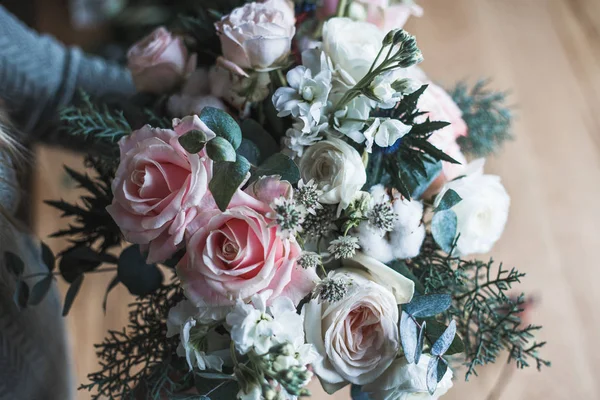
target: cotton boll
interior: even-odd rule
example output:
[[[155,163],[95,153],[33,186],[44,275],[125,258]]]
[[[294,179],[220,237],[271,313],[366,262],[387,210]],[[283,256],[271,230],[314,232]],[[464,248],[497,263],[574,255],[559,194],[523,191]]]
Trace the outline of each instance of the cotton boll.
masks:
[[[384,263],[390,262],[394,260],[394,256],[392,247],[386,236],[382,236],[379,232],[370,227],[367,222],[362,222],[358,228],[358,237],[360,246],[362,252]]]
[[[413,258],[419,255],[421,247],[425,237],[426,232],[424,223],[413,229],[400,229],[392,231],[389,236],[390,247],[393,251],[394,258],[401,259]]]
[[[398,218],[397,221],[397,229],[405,229],[413,231],[420,225],[423,215],[423,205],[421,201],[412,200],[412,201],[402,198],[399,195],[394,197],[393,208]]]

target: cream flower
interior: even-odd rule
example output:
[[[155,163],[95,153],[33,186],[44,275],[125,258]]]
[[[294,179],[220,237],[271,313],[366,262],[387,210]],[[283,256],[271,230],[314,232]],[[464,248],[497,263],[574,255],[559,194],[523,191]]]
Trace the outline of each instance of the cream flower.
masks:
[[[366,182],[366,172],[360,154],[353,148],[342,140],[335,138],[330,138],[315,144],[308,148],[300,160],[299,168],[303,181],[314,180],[318,186],[319,190],[323,191],[319,201],[325,204],[339,204],[338,214],[349,205],[355,195]]]
[[[493,175],[483,175],[484,159],[479,159],[469,164],[467,168],[467,176],[447,183],[436,198],[434,205],[437,207],[447,190],[454,190],[463,199],[451,209],[457,214],[457,232],[459,236],[456,249],[459,254],[463,256],[473,254],[485,253],[489,252],[495,243],[501,236],[507,221],[510,204],[510,198],[500,181],[500,177]]]

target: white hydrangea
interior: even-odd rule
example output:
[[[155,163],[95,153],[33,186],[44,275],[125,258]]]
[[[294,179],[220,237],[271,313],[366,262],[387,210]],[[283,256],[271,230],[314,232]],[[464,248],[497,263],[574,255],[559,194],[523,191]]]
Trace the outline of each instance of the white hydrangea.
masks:
[[[460,234],[457,242],[456,251],[462,256],[489,252],[497,240],[501,237],[507,221],[510,204],[510,198],[500,180],[499,176],[483,174],[484,159],[474,161],[467,166],[466,176],[447,183],[435,199],[434,206],[438,205],[446,192],[452,189],[463,199],[451,209],[457,214],[457,234]]]
[[[201,370],[214,370],[221,371],[224,360],[219,356],[210,352],[209,341],[213,348],[216,342],[207,338],[211,333],[209,330],[209,325],[219,320],[218,313],[216,314],[209,310],[200,310],[188,300],[184,300],[169,310],[167,322],[167,338],[180,335],[180,343],[177,350],[177,354],[182,357],[185,356],[190,370],[196,367]]]
[[[265,292],[252,297],[251,303],[247,304],[239,299],[234,308],[226,317],[226,321],[230,328],[230,334],[238,352],[245,354],[253,349],[259,355],[266,354],[273,345],[289,342],[298,348],[304,344],[304,331],[297,328],[303,325],[303,317],[297,313],[294,304],[289,298],[282,296],[275,299],[268,308],[265,302],[271,294],[270,290]]]
[[[399,259],[403,259],[415,257],[420,253],[420,249],[425,237],[425,227],[422,222],[423,212],[423,203],[416,200],[409,201],[403,198],[398,194],[391,200],[382,185],[376,185],[370,190],[374,202],[388,201],[392,200],[392,207],[396,217],[393,230],[385,234],[372,228],[368,222],[363,222],[358,228],[358,234],[359,242],[362,252],[384,263]]]

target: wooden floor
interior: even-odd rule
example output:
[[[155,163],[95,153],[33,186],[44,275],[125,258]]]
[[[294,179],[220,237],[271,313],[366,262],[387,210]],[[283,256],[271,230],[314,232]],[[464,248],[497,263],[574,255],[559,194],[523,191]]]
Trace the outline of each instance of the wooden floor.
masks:
[[[493,257],[529,273],[522,287],[537,296],[539,304],[533,313],[534,322],[545,325],[539,339],[549,341],[544,354],[553,361],[553,366],[541,373],[532,370],[516,371],[501,398],[506,400],[569,399],[600,399],[600,348],[597,343],[600,332],[600,267],[596,253],[600,246],[600,0],[421,0],[426,15],[409,23],[408,30],[416,36],[425,56],[424,68],[433,79],[447,85],[461,79],[474,80],[481,77],[494,77],[493,87],[512,89],[511,100],[519,115],[515,127],[517,140],[509,144],[501,155],[488,161],[488,172],[499,174],[512,197],[512,210],[505,234],[494,250]],[[103,315],[101,305],[105,288],[112,276],[97,276],[95,280],[87,280],[69,318],[74,357],[80,381],[97,365],[92,344],[102,339],[107,328],[121,328],[126,312],[125,306],[130,299],[122,289],[115,290],[110,296],[107,316]],[[37,189],[35,196],[38,233],[43,237],[61,225],[56,213],[41,203],[43,199],[75,196],[61,172],[61,164],[80,166],[79,158],[40,148],[37,172]],[[462,371],[456,371],[457,381],[455,388],[445,399],[486,399],[502,368],[502,364],[480,370],[481,374],[466,385],[461,382]],[[334,397],[340,399],[349,398],[345,392]],[[331,398],[316,393],[315,399]],[[81,400],[89,397],[86,393],[80,393]],[[53,246],[60,248],[61,242],[53,242]]]

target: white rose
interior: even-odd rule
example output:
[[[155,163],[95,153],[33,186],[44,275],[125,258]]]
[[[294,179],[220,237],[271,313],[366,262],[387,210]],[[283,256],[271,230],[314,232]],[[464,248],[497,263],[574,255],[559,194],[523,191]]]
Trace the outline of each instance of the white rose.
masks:
[[[325,23],[323,27],[323,50],[331,59],[335,67],[340,69],[346,73],[356,82],[363,78],[367,73],[381,48],[385,33],[376,26],[367,22],[360,22],[347,18],[332,18]]]
[[[225,59],[240,68],[261,71],[267,71],[275,67],[288,56],[290,52],[292,39],[295,33],[295,21],[293,3],[287,0],[269,0],[263,3],[253,2],[235,9],[216,23],[216,28],[220,37],[223,55]]]
[[[312,300],[304,306],[305,316],[304,324],[307,342],[314,346],[323,359],[313,363],[314,372],[318,375],[326,391],[332,393],[344,386],[349,382],[360,385],[370,383],[382,374],[395,358],[400,346],[398,326],[398,306],[393,294],[386,288],[366,278],[362,272],[352,269],[341,268],[329,274],[330,278],[343,277],[343,279],[351,282],[348,293],[340,300],[333,303],[321,302],[317,299]]]
[[[500,181],[500,177],[493,175],[483,175],[484,159],[472,161],[467,168],[467,176],[447,183],[436,198],[433,206],[437,207],[447,190],[453,189],[463,199],[451,209],[457,214],[457,232],[460,236],[457,242],[457,252],[463,256],[472,254],[485,253],[489,252],[495,243],[501,236],[507,221],[510,202],[510,198]]]
[[[306,182],[313,180],[317,183],[319,189],[323,191],[319,201],[325,204],[339,204],[338,214],[350,204],[356,192],[358,192],[366,182],[366,172],[360,154],[352,147],[342,140],[334,138],[317,142],[307,149],[300,160],[299,167],[302,179]]]
[[[375,381],[367,385],[363,386],[362,391],[369,394],[369,398],[375,400],[436,400],[445,394],[453,386],[452,379],[453,374],[449,367],[442,380],[438,384],[436,390],[433,395],[429,394],[426,381],[428,364],[431,357],[425,354],[421,356],[418,364],[408,364],[405,358],[395,360],[391,366]]]

